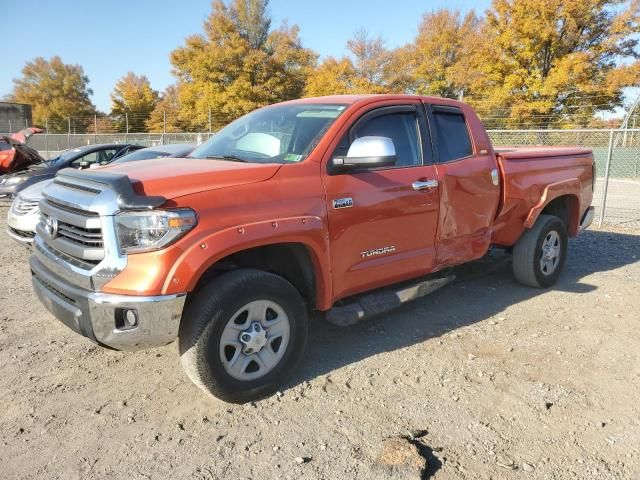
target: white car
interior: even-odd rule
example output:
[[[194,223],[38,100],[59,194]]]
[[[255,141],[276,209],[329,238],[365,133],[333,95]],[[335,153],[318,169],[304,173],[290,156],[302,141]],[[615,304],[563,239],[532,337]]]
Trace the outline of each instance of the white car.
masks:
[[[39,202],[42,198],[42,192],[53,180],[51,179],[39,182],[26,188],[17,194],[9,210],[7,219],[8,229],[8,234],[17,241],[24,244],[31,244],[34,238],[36,226],[40,219]]]

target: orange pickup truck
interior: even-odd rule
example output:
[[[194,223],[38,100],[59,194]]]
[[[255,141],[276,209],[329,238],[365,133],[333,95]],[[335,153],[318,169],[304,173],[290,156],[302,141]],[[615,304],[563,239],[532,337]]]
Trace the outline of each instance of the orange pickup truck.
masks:
[[[482,257],[493,246],[512,250],[515,279],[532,287],[549,287],[558,279],[565,261],[568,240],[590,224],[593,217],[594,160],[591,151],[580,148],[510,148],[496,151],[474,110],[461,102],[441,98],[393,95],[314,97],[277,104],[254,111],[226,126],[185,159],[158,159],[82,171],[63,169],[46,189],[40,206],[42,213],[30,262],[34,289],[39,299],[64,324],[100,345],[117,350],[135,350],[164,345],[178,339],[182,363],[189,377],[204,391],[229,402],[246,402],[272,393],[291,375],[304,352],[309,310],[325,311],[327,319],[341,326],[351,324],[434,290],[451,280],[446,268]]]

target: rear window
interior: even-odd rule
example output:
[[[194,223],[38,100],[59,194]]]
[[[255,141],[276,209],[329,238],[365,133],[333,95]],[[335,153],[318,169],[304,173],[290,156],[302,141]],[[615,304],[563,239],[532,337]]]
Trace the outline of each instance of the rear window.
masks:
[[[0,140],[0,151],[7,151],[12,149],[13,147],[5,141]]]
[[[458,109],[450,107],[441,110],[434,106],[433,113],[435,121],[439,158],[440,162],[449,162],[472,155],[472,146],[471,141],[464,116]]]

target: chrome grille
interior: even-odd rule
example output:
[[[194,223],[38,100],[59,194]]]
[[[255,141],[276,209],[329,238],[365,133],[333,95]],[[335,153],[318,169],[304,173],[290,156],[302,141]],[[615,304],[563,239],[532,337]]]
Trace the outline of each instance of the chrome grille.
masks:
[[[103,241],[101,228],[83,228],[67,223],[58,221],[58,236],[62,237],[74,242],[79,243],[88,247],[103,247]]]
[[[41,213],[41,219],[36,231],[45,241],[47,245],[64,254],[85,264],[94,265],[100,262],[105,257],[104,244],[101,220],[98,213],[76,209],[47,198],[40,203]]]
[[[48,244],[42,244],[34,241],[34,246],[35,250],[41,253],[48,258],[56,258],[61,259],[73,266],[77,267],[83,270],[91,270],[95,266],[97,262],[84,261],[68,255],[55,248]]]
[[[31,213],[37,209],[39,204],[39,200],[33,200],[25,199],[18,195],[13,203],[12,210],[15,215],[22,216]]]
[[[63,170],[58,173],[54,180],[44,188],[39,206],[40,214],[40,221],[37,226],[33,254],[46,269],[70,284],[87,290],[98,291],[126,267],[127,257],[121,254],[118,248],[113,216],[119,211],[118,192],[107,183],[99,181],[101,177],[94,178],[74,170]]]

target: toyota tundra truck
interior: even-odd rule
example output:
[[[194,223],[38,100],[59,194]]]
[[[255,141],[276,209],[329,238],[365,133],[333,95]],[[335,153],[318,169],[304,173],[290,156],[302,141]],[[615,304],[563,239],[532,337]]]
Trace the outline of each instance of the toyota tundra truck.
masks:
[[[347,326],[434,290],[451,280],[450,267],[483,257],[491,246],[512,252],[513,273],[518,281],[533,288],[551,287],[563,270],[569,238],[577,236],[593,219],[594,158],[591,151],[581,148],[494,148],[473,108],[451,99],[398,95],[308,97],[252,111],[222,129],[185,158],[148,160],[81,171],[64,168],[44,191],[30,266],[36,295],[49,311],[68,327],[105,348],[130,351],[157,347],[178,340],[181,362],[189,378],[204,391],[227,402],[244,402],[270,395],[292,374],[305,349],[309,311],[321,311],[334,323]]]

